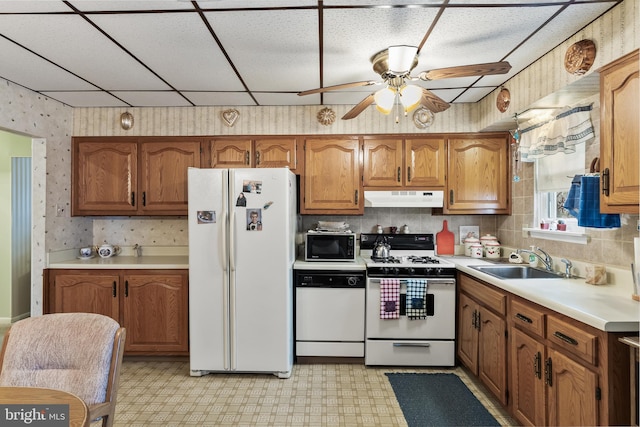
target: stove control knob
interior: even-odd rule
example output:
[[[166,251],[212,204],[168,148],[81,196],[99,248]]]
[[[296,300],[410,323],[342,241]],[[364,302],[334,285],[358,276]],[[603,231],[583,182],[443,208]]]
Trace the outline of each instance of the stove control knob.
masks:
[[[397,267],[393,267],[392,270],[394,275],[397,276],[399,275],[399,268]]]
[[[387,267],[382,267],[382,271],[385,276],[387,276],[389,273],[389,268]]]
[[[436,268],[436,276],[441,276],[442,274],[442,270],[443,272],[442,268]]]
[[[358,277],[352,276],[351,276],[347,278],[347,282],[349,286],[356,286],[358,283]]]
[[[409,267],[408,266],[407,271],[409,275],[414,275],[415,273],[415,268],[411,267]]]

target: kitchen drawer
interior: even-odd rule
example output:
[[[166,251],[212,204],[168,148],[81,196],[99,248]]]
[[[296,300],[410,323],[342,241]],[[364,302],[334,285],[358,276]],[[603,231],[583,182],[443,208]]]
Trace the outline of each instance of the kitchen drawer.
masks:
[[[376,366],[376,365],[395,366],[454,366],[455,360],[455,346],[454,341],[419,341],[397,340],[367,340],[365,347],[365,365]]]
[[[506,315],[507,298],[505,294],[493,289],[490,287],[464,274],[459,274],[459,282],[460,290],[466,293],[479,303],[499,314]]]
[[[510,305],[510,315],[514,325],[519,328],[527,331],[539,337],[544,338],[545,326],[545,319],[546,315],[535,307],[519,300],[512,299]]]
[[[567,350],[587,362],[596,365],[597,363],[597,336],[583,329],[568,323],[554,316],[548,316],[546,329],[547,339],[556,344],[563,349]]]
[[[364,357],[364,342],[316,342],[296,341],[296,356],[314,356],[337,357]]]

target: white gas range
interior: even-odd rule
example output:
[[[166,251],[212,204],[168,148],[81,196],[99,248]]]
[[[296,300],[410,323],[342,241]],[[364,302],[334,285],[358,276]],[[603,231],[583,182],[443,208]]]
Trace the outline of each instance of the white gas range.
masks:
[[[435,256],[435,240],[433,234],[364,234],[360,236],[360,254],[365,260],[367,268],[365,365],[405,366],[455,366],[455,265],[443,258]],[[372,258],[376,245],[384,240],[389,246],[389,256],[384,258]]]

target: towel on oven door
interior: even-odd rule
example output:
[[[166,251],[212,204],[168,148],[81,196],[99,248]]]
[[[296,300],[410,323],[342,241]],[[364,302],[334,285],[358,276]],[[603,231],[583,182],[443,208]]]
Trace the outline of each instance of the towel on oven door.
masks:
[[[406,303],[406,314],[409,320],[423,319],[427,318],[426,295],[427,285],[426,280],[421,280],[407,280]]]
[[[380,319],[398,319],[399,317],[400,282],[398,279],[380,279]]]

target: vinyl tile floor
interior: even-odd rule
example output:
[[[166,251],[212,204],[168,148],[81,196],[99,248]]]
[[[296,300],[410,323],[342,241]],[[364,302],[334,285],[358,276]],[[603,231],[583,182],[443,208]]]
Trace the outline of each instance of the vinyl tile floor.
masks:
[[[190,377],[188,361],[147,360],[128,357],[124,360],[120,378],[114,427],[181,426],[283,426],[299,427],[358,426],[407,426],[403,414],[385,372],[409,372],[428,373],[443,372],[456,374],[503,427],[518,425],[484,387],[462,367],[446,368],[411,368],[367,367],[361,364],[295,364],[290,379],[281,379],[269,374],[213,374],[197,377]],[[6,328],[0,324],[0,345]],[[92,423],[92,427],[98,427],[101,423]]]
[[[457,374],[502,426],[518,425],[489,393],[460,367],[444,369],[373,368],[358,364],[295,364],[290,379],[281,379],[269,374],[212,374],[199,377],[190,377],[188,361],[138,361],[127,358],[121,374],[115,423],[115,427],[162,426],[339,426],[407,426],[385,372],[448,372]]]

